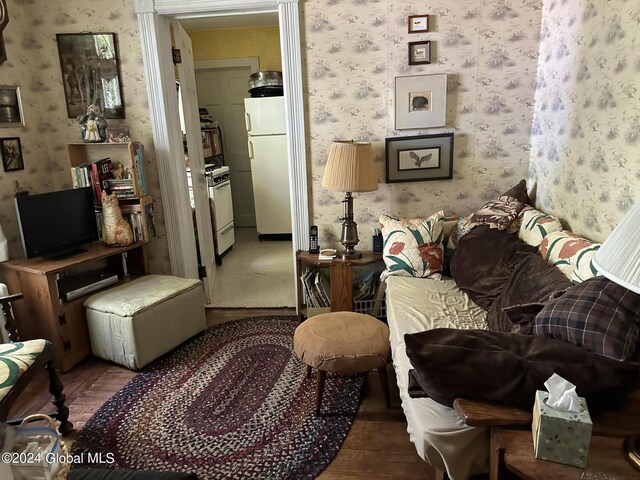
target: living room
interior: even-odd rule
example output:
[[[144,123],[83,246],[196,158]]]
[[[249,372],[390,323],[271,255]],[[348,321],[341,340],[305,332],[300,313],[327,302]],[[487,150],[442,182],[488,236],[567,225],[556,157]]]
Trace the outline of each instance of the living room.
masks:
[[[361,236],[360,250],[371,250],[368,232],[377,226],[381,213],[423,219],[442,209],[451,215],[465,215],[526,177],[537,207],[560,218],[574,232],[601,243],[640,195],[640,167],[637,159],[640,106],[637,90],[638,7],[625,0],[612,0],[604,6],[592,0],[506,2],[502,0],[451,2],[438,0],[426,6],[416,1],[323,2],[316,0],[300,3],[309,208],[310,223],[320,226],[320,245],[339,247],[342,195],[320,186],[331,142],[336,139],[353,139],[372,142],[378,181],[377,192],[356,194],[356,218]],[[0,65],[0,84],[20,87],[24,126],[2,126],[2,137],[20,137],[25,169],[0,173],[0,223],[8,239],[10,259],[23,255],[12,196],[23,189],[36,194],[70,187],[67,144],[80,141],[80,128],[67,114],[56,44],[56,33],[113,32],[117,34],[126,117],[112,124],[129,128],[132,138],[142,143],[150,195],[154,198],[157,235],[149,245],[150,272],[171,275],[171,259],[167,236],[138,23],[133,1],[52,1],[40,12],[35,1],[7,0],[8,21],[3,33],[7,60]],[[454,132],[453,179],[425,182],[385,183],[385,138]],[[395,78],[447,73],[446,126],[439,128],[399,130],[395,128]],[[419,40],[431,41],[431,65],[408,65],[407,43]],[[429,14],[429,33],[407,33],[409,15]]]

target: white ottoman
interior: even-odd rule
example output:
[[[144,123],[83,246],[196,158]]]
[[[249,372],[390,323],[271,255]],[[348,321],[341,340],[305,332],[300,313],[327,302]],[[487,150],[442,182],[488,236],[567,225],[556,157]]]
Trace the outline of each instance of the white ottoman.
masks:
[[[199,280],[160,275],[148,275],[91,296],[84,303],[93,354],[132,369],[139,369],[159,357],[206,328],[204,294]]]

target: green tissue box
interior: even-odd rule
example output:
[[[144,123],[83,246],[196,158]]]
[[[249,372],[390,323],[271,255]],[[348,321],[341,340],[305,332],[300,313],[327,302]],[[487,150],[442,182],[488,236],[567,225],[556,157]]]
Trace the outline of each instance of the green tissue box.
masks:
[[[584,398],[579,396],[582,412],[564,412],[555,410],[546,404],[549,393],[538,390],[536,394],[533,412],[532,428],[535,458],[585,468],[587,464],[589,447],[592,431],[592,421]]]

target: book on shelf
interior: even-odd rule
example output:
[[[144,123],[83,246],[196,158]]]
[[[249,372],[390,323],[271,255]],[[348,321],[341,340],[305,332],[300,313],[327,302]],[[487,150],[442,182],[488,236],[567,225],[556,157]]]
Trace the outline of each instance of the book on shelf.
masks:
[[[101,195],[103,191],[110,193],[109,190],[108,180],[113,178],[113,166],[111,158],[107,157],[91,163],[91,173],[94,190],[97,202],[101,200]]]

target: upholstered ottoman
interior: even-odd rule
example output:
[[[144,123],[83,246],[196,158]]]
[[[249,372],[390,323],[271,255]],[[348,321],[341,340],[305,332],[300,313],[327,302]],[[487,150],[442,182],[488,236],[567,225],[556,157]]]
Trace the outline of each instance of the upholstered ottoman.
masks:
[[[390,404],[386,365],[391,361],[391,352],[389,340],[389,329],[387,325],[372,316],[353,312],[332,312],[311,317],[297,327],[294,334],[294,351],[307,366],[307,377],[310,376],[312,368],[317,369],[316,404],[316,414],[320,413],[323,390],[327,372],[331,372],[345,375],[368,372],[377,368],[388,408]]]
[[[92,350],[95,355],[122,365],[131,369],[139,369],[159,357],[206,328],[205,315],[204,295],[200,281],[164,275],[148,275],[91,296],[84,302]]]

